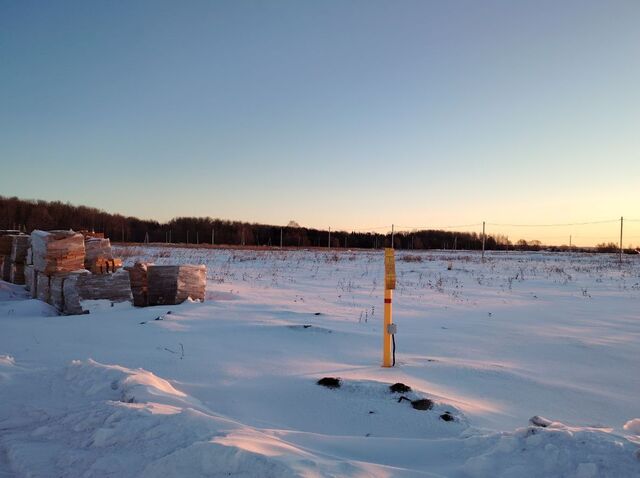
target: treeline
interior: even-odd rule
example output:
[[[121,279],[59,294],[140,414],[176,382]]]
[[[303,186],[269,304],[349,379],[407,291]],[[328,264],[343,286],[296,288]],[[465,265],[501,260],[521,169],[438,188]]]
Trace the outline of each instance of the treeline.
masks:
[[[73,205],[59,201],[30,200],[0,196],[0,229],[17,229],[29,232],[35,229],[69,229],[102,232],[114,242],[162,242],[200,244],[263,246],[279,246],[282,238],[283,247],[325,247],[329,245],[334,248],[381,248],[391,246],[391,233],[379,234],[368,232],[332,231],[301,227],[292,222],[286,227],[209,218],[178,217],[166,223],[109,213],[95,208]],[[401,249],[482,249],[482,236],[476,233],[464,233],[433,230],[394,233],[394,247]],[[506,247],[490,235],[486,237],[486,249],[501,249]]]
[[[0,196],[0,229],[17,229],[29,232],[35,229],[68,229],[101,232],[114,242],[142,242],[261,246],[278,246],[282,243],[283,247],[326,247],[330,244],[332,248],[375,248],[390,247],[392,240],[391,232],[380,234],[367,232],[332,231],[301,227],[292,221],[285,227],[210,218],[178,217],[166,223],[109,213],[98,209],[84,206],[76,206],[58,201],[29,200]],[[394,247],[398,249],[455,249],[478,250],[482,249],[482,235],[475,233],[467,233],[436,230],[407,231],[396,232],[393,237]],[[503,250],[507,249],[532,250],[540,249],[539,241],[526,242],[521,241],[514,246],[503,236],[487,235],[485,242],[486,250]]]

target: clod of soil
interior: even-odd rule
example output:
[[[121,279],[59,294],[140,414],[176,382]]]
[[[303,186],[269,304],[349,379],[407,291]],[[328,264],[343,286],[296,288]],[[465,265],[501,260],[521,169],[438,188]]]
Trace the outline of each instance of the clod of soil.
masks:
[[[531,425],[532,425],[545,428],[552,424],[552,421],[540,416],[533,416],[529,421]]]
[[[450,412],[446,411],[444,414],[440,415],[440,419],[441,419],[444,421],[449,422],[454,421],[455,418],[454,417]]]
[[[341,384],[341,382],[339,378],[329,377],[324,377],[317,381],[317,384],[331,389],[340,388]]]
[[[433,407],[433,403],[431,400],[427,399],[417,399],[419,400],[415,400],[411,401],[411,404],[414,409],[419,410],[429,410]]]
[[[394,384],[389,386],[390,391],[393,393],[404,393],[412,391],[411,387],[402,383],[396,383]]]

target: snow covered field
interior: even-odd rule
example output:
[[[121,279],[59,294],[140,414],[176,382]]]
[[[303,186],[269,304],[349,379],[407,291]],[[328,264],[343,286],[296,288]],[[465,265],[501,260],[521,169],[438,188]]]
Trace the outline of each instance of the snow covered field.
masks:
[[[141,309],[115,307],[84,316],[58,317],[48,305],[27,298],[21,287],[0,282],[0,477],[11,476],[150,476],[283,476],[640,477],[640,257],[629,256],[621,269],[613,256],[530,253],[489,253],[484,265],[476,252],[397,252],[398,287],[394,297],[394,320],[398,324],[396,368],[381,369],[381,344],[383,252],[269,251],[136,247],[116,250],[130,263],[139,258],[159,263],[205,263],[208,268],[207,302]],[[397,381],[413,387],[407,398],[428,398],[436,402],[431,410],[415,410],[387,387]],[[315,382],[325,376],[342,378],[342,388],[328,390]],[[529,419],[536,415],[547,418],[546,427],[529,425]],[[454,421],[441,419],[448,411]]]

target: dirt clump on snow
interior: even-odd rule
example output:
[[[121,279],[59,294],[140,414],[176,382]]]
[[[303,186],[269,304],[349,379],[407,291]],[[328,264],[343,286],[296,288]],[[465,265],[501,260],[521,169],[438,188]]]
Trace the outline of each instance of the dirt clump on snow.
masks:
[[[411,387],[405,384],[399,382],[389,386],[390,391],[393,393],[406,393],[412,391]]]
[[[317,384],[325,387],[333,389],[340,388],[341,384],[341,382],[339,378],[331,377],[324,377],[317,381]]]
[[[440,419],[444,420],[442,421],[450,422],[455,420],[455,418],[450,412],[446,411],[446,412],[440,415]]]

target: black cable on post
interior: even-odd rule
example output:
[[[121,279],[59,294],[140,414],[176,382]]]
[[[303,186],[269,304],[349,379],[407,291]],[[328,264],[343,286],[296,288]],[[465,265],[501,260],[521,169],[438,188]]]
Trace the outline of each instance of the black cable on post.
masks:
[[[396,351],[395,334],[392,334],[392,346],[393,344],[392,353],[393,353],[392,366],[395,366],[396,359],[395,358]]]

